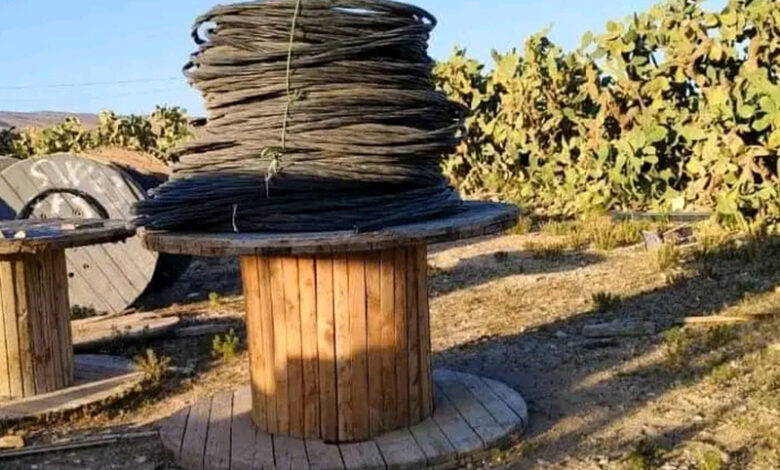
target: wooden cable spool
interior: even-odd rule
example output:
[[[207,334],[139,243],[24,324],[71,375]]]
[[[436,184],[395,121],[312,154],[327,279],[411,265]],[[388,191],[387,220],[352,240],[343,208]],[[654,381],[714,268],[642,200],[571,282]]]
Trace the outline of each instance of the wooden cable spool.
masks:
[[[145,197],[145,189],[131,173],[115,165],[107,165],[89,158],[63,154],[18,161],[5,168],[0,175],[0,216],[11,216],[15,218],[27,203],[43,193],[43,197],[32,208],[31,218],[99,218],[106,215],[112,219],[129,220],[133,203]],[[67,251],[67,262],[71,306],[99,312],[118,313],[132,305],[153,282],[163,272],[169,279],[183,272],[181,263],[173,268],[166,266],[166,257],[145,249],[138,238],[132,238],[121,244],[83,247]]]
[[[258,428],[271,434],[343,443],[363,441],[425,421],[434,411],[426,252],[429,243],[459,240],[496,233],[516,225],[518,208],[502,204],[465,202],[457,215],[360,234],[351,231],[310,233],[210,233],[146,232],[143,236],[147,247],[161,252],[202,256],[240,256],[245,298],[252,399],[251,418]]]

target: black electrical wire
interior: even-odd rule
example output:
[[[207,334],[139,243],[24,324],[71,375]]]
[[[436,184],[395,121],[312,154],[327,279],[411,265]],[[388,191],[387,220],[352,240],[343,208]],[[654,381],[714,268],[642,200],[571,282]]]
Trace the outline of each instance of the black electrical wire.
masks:
[[[199,48],[184,69],[189,81],[204,95],[208,122],[196,139],[176,149],[171,156],[176,162],[172,179],[135,206],[141,224],[154,229],[254,232],[259,231],[296,231],[369,230],[446,215],[458,211],[462,201],[443,176],[439,166],[441,157],[452,152],[462,139],[465,109],[434,89],[433,62],[427,52],[428,38],[437,21],[429,12],[410,5],[387,0],[267,0],[216,7],[196,20],[192,35]]]

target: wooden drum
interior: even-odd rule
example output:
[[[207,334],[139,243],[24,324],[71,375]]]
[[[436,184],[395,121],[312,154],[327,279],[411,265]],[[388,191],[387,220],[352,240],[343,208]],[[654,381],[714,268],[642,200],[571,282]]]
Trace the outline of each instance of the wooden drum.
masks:
[[[165,253],[204,256],[240,256],[244,287],[252,397],[252,420],[262,430],[271,434],[341,443],[364,441],[422,422],[434,413],[428,299],[427,244],[491,234],[515,225],[518,214],[515,206],[487,203],[465,203],[463,212],[446,218],[369,233],[227,234],[150,232],[143,235],[148,248]]]

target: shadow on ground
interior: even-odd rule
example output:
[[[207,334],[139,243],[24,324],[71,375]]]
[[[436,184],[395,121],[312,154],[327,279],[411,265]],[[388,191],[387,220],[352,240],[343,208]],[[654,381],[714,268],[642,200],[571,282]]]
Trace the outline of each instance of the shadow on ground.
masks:
[[[766,239],[764,248],[757,251],[751,244],[707,254],[687,263],[686,268],[696,273],[674,281],[671,285],[625,299],[607,312],[587,312],[514,335],[481,339],[438,353],[435,358],[436,366],[469,372],[500,380],[521,392],[529,403],[531,422],[526,438],[538,437],[566,420],[566,430],[553,433],[538,443],[545,451],[537,453],[533,447],[516,458],[513,468],[534,468],[538,463],[538,455],[544,455],[546,462],[557,463],[576,455],[579,446],[597,432],[636,412],[658,397],[677,388],[698,383],[720,365],[745,356],[765,346],[758,344],[714,355],[708,343],[688,352],[685,365],[678,370],[661,360],[626,373],[612,373],[618,368],[663,346],[665,332],[677,326],[684,317],[710,315],[749,296],[774,291],[780,283],[780,242]],[[594,341],[580,336],[584,326],[614,320],[648,320],[656,323],[658,335],[641,338],[623,338],[610,341]],[[657,441],[667,447],[683,442],[698,432],[712,418],[718,416],[719,410],[702,410],[704,416],[701,422],[668,431],[647,422],[646,436],[649,442]],[[455,290],[472,284],[467,272],[469,263],[464,263],[462,278],[446,288]],[[496,266],[489,276],[511,275],[512,268]],[[755,325],[734,326],[734,337],[755,327]],[[597,262],[594,258],[585,258],[585,262]]]

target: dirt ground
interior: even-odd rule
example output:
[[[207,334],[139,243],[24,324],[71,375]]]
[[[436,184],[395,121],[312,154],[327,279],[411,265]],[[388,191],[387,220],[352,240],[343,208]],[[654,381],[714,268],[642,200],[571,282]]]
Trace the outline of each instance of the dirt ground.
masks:
[[[473,466],[521,469],[693,469],[780,469],[780,320],[780,250],[742,245],[721,254],[695,257],[682,254],[672,268],[660,269],[659,255],[638,245],[612,250],[538,250],[560,237],[539,231],[530,234],[502,236],[463,243],[430,247],[432,339],[436,365],[480,374],[505,382],[522,393],[529,404],[531,425],[517,445]],[[148,348],[172,359],[175,372],[160,383],[100,408],[38,422],[19,423],[4,432],[24,436],[30,446],[115,432],[154,429],[160,420],[201,397],[248,382],[246,351],[226,360],[212,358],[212,337],[181,340],[165,339],[148,344],[122,344],[104,351],[133,357]],[[236,263],[229,260],[198,261],[177,285],[148,302],[147,308],[178,302],[159,311],[182,315],[188,324],[230,322],[243,342],[242,306]],[[1,461],[0,469],[14,469],[175,469],[155,439],[141,439],[105,447]],[[583,336],[583,327],[615,320],[652,322],[656,333],[643,336],[596,339]],[[743,315],[756,320],[732,326],[676,328],[686,316]]]

